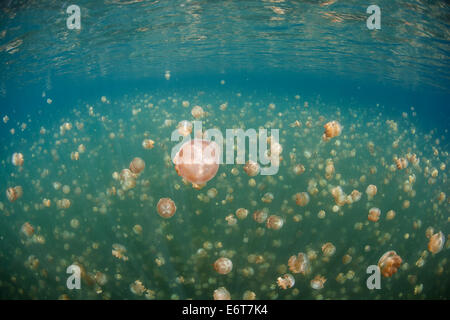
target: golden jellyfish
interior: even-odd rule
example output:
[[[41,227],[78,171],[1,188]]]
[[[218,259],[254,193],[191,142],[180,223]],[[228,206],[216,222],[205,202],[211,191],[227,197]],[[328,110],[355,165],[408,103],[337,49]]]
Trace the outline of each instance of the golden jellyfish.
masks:
[[[335,201],[336,205],[341,206],[343,206],[346,202],[347,198],[345,194],[340,186],[336,186],[338,187],[334,187],[331,191],[331,193]]]
[[[50,207],[51,203],[51,200],[44,198],[43,201],[43,205],[46,207]]]
[[[348,254],[347,254],[343,256],[342,260],[343,264],[349,264],[352,260],[352,256],[351,256]]]
[[[329,257],[333,255],[336,251],[336,249],[334,245],[330,242],[327,242],[321,247],[323,255],[327,257]]]
[[[129,166],[130,171],[135,174],[139,174],[140,173],[144,170],[145,166],[145,164],[144,160],[138,157],[135,157],[131,162]]]
[[[205,116],[205,113],[202,107],[200,106],[194,106],[192,110],[191,111],[192,116],[196,119],[197,119],[201,118]]]
[[[268,192],[269,193],[265,193],[261,199],[262,202],[267,203],[271,203],[273,201],[274,197],[274,195],[272,193]]]
[[[275,230],[277,230],[281,229],[284,223],[283,219],[280,217],[276,215],[272,215],[268,217],[266,223],[267,228]]]
[[[353,190],[350,195],[351,203],[353,203],[359,201],[361,198],[361,192],[360,192],[357,190]]]
[[[325,277],[323,277],[319,275],[318,274],[315,278],[310,281],[310,284],[313,289],[318,290],[322,289],[324,286],[324,284],[326,281]]]
[[[184,120],[180,122],[179,123],[177,127],[178,132],[183,136],[187,136],[191,134],[193,126],[193,125],[190,121]]]
[[[57,200],[56,205],[57,203],[58,208],[63,209],[68,209],[71,205],[71,201],[68,199],[64,198],[60,200]]]
[[[326,164],[325,171],[325,176],[328,180],[332,178],[335,172],[335,169],[333,161],[330,159],[328,159]]]
[[[333,121],[326,123],[324,126],[325,130],[324,133],[322,137],[324,141],[326,141],[330,140],[330,139],[340,135],[342,130],[342,127],[339,122],[335,121]]]
[[[294,277],[290,274],[286,274],[281,277],[278,277],[277,279],[277,283],[279,287],[285,290],[291,288],[295,285],[295,281]]]
[[[76,152],[72,152],[71,155],[71,160],[75,161],[79,160],[79,152],[75,151]]]
[[[146,291],[146,289],[140,280],[136,280],[134,283],[130,284],[130,290],[132,293],[140,296],[141,295]]]
[[[222,258],[217,259],[214,264],[213,266],[216,272],[223,275],[227,274],[231,272],[233,267],[232,261],[229,259],[224,257],[220,257]]]
[[[377,187],[375,185],[371,184],[367,187],[366,191],[366,195],[367,193],[368,200],[372,200],[373,198],[377,193]]]
[[[12,156],[12,164],[15,166],[22,166],[24,162],[24,158],[22,153],[14,153]]]
[[[193,184],[202,185],[216,176],[219,167],[220,154],[219,145],[213,141],[209,141],[201,139],[193,139],[183,144],[173,160],[176,172],[182,177]]]
[[[397,169],[400,170],[405,169],[408,165],[408,161],[404,158],[396,158],[394,159]]]
[[[402,262],[401,256],[400,258],[395,251],[388,251],[379,259],[378,264],[379,269],[380,267],[381,274],[385,277],[390,277],[394,274],[396,273]]]
[[[302,193],[297,193],[295,196],[295,200],[297,205],[302,206],[306,206],[309,202],[310,198],[308,193],[306,192],[300,192]]]
[[[376,222],[379,220],[381,213],[380,209],[378,208],[372,208],[369,210],[368,219],[369,221]]]
[[[256,210],[253,214],[253,219],[258,223],[264,223],[266,220],[268,216],[267,212],[263,210]]]
[[[218,289],[214,290],[213,295],[214,300],[231,300],[231,298],[230,294],[226,288],[224,287],[219,287]]]
[[[12,202],[13,202],[20,198],[23,194],[23,190],[21,186],[14,186],[16,187],[11,187],[6,190],[6,195],[9,201]]]
[[[149,139],[144,139],[142,142],[142,147],[145,149],[152,149],[154,147],[154,143],[155,143],[153,140]]]
[[[34,234],[34,228],[29,222],[25,222],[21,227],[21,231],[25,236],[30,237]]]
[[[386,218],[387,220],[391,220],[394,219],[396,214],[394,210],[389,210],[387,213]]]
[[[296,255],[291,256],[288,261],[289,270],[294,273],[299,273],[306,274],[309,270],[309,260],[307,256],[303,253],[301,252]]]
[[[238,218],[242,220],[246,218],[248,214],[248,210],[244,208],[241,208],[237,209],[235,213],[237,217]]]
[[[176,210],[176,206],[173,200],[169,198],[161,198],[158,202],[157,207],[157,211],[160,216],[164,218],[170,218],[175,214]]]
[[[445,237],[443,233],[442,232],[438,232],[438,233],[432,235],[429,240],[428,246],[428,250],[434,254],[436,254],[440,252],[443,248],[445,243]]]
[[[257,175],[260,171],[260,167],[258,163],[250,160],[248,161],[247,161],[243,168],[244,170],[247,174],[248,175],[252,177]]]
[[[294,166],[293,170],[294,174],[299,175],[300,175],[305,172],[305,168],[302,164],[298,164]]]

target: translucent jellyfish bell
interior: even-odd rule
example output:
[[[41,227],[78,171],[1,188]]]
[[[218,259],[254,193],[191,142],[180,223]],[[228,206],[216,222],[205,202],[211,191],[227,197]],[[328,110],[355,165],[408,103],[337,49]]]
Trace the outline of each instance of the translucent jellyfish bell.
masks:
[[[200,139],[194,139],[183,144],[173,160],[177,173],[188,181],[194,184],[201,185],[212,179],[217,173],[219,166],[220,152],[219,145],[213,141],[211,141]]]

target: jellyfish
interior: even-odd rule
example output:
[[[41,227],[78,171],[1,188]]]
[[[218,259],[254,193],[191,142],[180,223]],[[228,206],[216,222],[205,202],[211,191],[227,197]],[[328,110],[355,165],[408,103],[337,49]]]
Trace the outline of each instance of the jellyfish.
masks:
[[[23,190],[21,186],[14,186],[16,187],[11,187],[6,190],[6,195],[9,201],[12,202],[13,202],[20,198],[23,194]]]
[[[404,158],[396,158],[394,159],[397,169],[400,170],[405,169],[408,165],[408,161]]]
[[[297,205],[302,206],[306,206],[309,202],[310,198],[308,193],[306,192],[300,192],[302,193],[297,193],[295,196],[295,200]]]
[[[128,261],[128,257],[124,255],[127,251],[126,247],[120,244],[115,243],[111,246],[113,247],[112,254],[115,257],[124,261]]]
[[[268,216],[267,212],[263,210],[256,210],[253,214],[253,219],[258,223],[264,223],[266,220]]]
[[[335,121],[333,121],[326,123],[324,126],[325,130],[324,133],[322,137],[324,141],[328,141],[332,138],[340,135],[342,130],[342,127],[339,122]]]
[[[372,208],[369,210],[368,219],[369,221],[376,222],[379,220],[381,212],[379,208]]]
[[[300,175],[305,172],[305,168],[302,164],[298,164],[294,166],[293,170],[294,174],[299,175]]]
[[[386,219],[389,220],[395,219],[394,218],[396,214],[394,210],[389,210],[386,215]]]
[[[221,257],[215,261],[214,265],[213,265],[215,270],[220,274],[224,275],[229,273],[232,271],[233,265],[232,261],[230,259],[223,257]]]
[[[23,234],[27,237],[31,237],[34,233],[34,227],[28,222],[26,222],[22,225],[21,230],[22,234]]]
[[[142,147],[145,149],[152,149],[154,147],[154,143],[155,143],[153,140],[149,139],[144,139],[142,142]]]
[[[309,270],[309,260],[307,256],[303,253],[301,252],[296,255],[291,256],[288,261],[289,270],[294,273],[299,273],[306,274]]]
[[[22,153],[14,153],[12,156],[12,164],[15,166],[22,166],[24,162],[24,158]]]
[[[397,270],[400,266],[402,262],[401,256],[400,258],[395,251],[388,251],[379,259],[378,264],[379,269],[380,267],[381,274],[385,277],[390,277],[397,272]]]
[[[289,288],[292,288],[295,284],[295,278],[290,274],[285,274],[281,277],[278,277],[277,279],[277,283],[279,287],[285,290]]]
[[[140,280],[137,280],[131,284],[130,285],[130,291],[134,294],[141,296],[146,290],[146,289]]]
[[[248,161],[247,161],[243,168],[244,170],[247,174],[248,175],[252,177],[257,175],[260,171],[260,167],[258,163],[250,160]]]
[[[193,126],[191,122],[186,120],[180,121],[177,127],[179,133],[183,136],[188,136],[191,134]]]
[[[333,255],[335,253],[336,249],[334,245],[330,242],[326,242],[321,248],[324,255],[324,256],[329,257]]]
[[[248,210],[244,208],[240,208],[238,209],[237,209],[235,213],[238,218],[242,220],[246,218],[248,214]]]
[[[319,290],[323,288],[324,286],[325,281],[326,283],[326,278],[319,275],[315,276],[310,282],[311,287],[316,290]]]
[[[429,240],[428,246],[428,250],[434,254],[436,254],[440,252],[443,248],[445,243],[445,237],[444,235],[441,231],[437,233],[432,235]]]
[[[219,166],[220,152],[218,144],[213,141],[209,141],[200,139],[193,139],[183,144],[173,160],[176,172],[188,181],[197,185],[202,185],[213,178],[217,173]]]
[[[131,162],[129,166],[130,171],[135,174],[139,174],[140,173],[144,170],[145,166],[145,161],[138,157],[135,157]]]
[[[157,207],[157,211],[160,216],[164,218],[170,218],[175,214],[176,210],[176,206],[173,200],[169,198],[161,198],[158,202]]]
[[[231,300],[231,298],[230,294],[226,288],[224,287],[219,287],[218,289],[214,290],[213,295],[214,300]]]
[[[279,230],[283,226],[284,222],[282,218],[276,215],[272,215],[268,217],[266,223],[267,228],[275,230]]]
[[[377,192],[377,188],[376,186],[371,184],[371,185],[368,186],[366,190],[366,195],[367,193],[368,200],[372,200],[374,196],[375,196]]]
[[[194,106],[192,110],[191,111],[192,116],[196,119],[197,119],[201,118],[205,116],[205,113],[202,107],[200,106]]]

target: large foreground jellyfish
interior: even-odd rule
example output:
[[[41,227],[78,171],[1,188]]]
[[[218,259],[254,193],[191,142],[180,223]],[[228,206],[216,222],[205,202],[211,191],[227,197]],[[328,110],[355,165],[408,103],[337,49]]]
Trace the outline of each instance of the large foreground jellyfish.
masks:
[[[200,186],[204,185],[208,181],[212,179],[217,173],[219,166],[220,152],[219,145],[213,141],[211,141],[200,139],[193,139],[183,144],[173,160],[177,173],[182,177],[195,185]]]

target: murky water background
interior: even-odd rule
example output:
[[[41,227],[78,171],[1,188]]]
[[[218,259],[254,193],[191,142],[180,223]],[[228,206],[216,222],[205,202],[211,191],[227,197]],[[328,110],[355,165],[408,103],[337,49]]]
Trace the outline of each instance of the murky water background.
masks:
[[[365,8],[355,4],[334,2],[319,5],[312,2],[284,1],[227,1],[219,4],[200,1],[147,2],[117,1],[76,3],[82,8],[82,31],[72,31],[65,29],[65,5],[58,2],[9,1],[1,4],[1,41],[0,178],[2,189],[0,201],[0,298],[5,299],[212,299],[214,290],[224,286],[235,300],[254,296],[258,299],[445,299],[449,297],[448,240],[435,255],[427,249],[430,236],[441,231],[448,239],[449,190],[448,173],[448,5],[443,2],[379,2],[385,14],[381,33],[365,30]],[[225,135],[226,129],[279,129],[282,152],[279,172],[273,176],[248,176],[241,164],[221,165],[216,176],[199,190],[184,182],[175,170],[169,154],[176,143],[169,139],[181,120],[195,121],[191,110],[200,105],[206,113],[201,119],[204,129],[217,128]],[[381,290],[368,290],[366,267],[377,264],[382,254],[394,249],[403,262],[393,277],[381,278]],[[136,186],[126,191],[113,175],[128,167],[135,156],[144,159],[146,167],[136,179]],[[282,218],[285,224],[277,231],[255,221],[252,214],[259,209]],[[288,267],[288,258],[301,252],[308,256],[311,270],[305,274],[294,273]],[[74,263],[82,267],[82,289],[68,290],[66,268]],[[171,198],[178,208],[172,219],[163,219],[155,209],[160,198]],[[361,192],[361,200],[338,206],[332,193],[338,185],[347,196],[354,190]],[[325,123],[337,120],[342,126],[342,133],[326,142],[322,138]],[[227,257],[233,262],[232,272],[221,276],[212,266],[219,257]],[[277,285],[277,279],[287,273],[294,275],[295,285],[285,291]],[[24,194],[13,202],[8,200],[6,189],[21,185]],[[304,206],[296,205],[295,194],[308,191],[310,202]],[[312,289],[311,280],[320,275],[327,280],[321,290]],[[378,208],[382,211],[378,222],[368,220],[369,209]],[[11,160],[14,153],[23,153],[23,166],[14,166]],[[373,183],[378,190],[373,199],[367,199],[366,188]],[[396,158],[409,158],[407,168],[397,170]],[[330,242],[336,250],[329,258],[321,247]],[[241,207],[249,210],[246,219],[238,219],[235,212]],[[145,150],[142,145],[144,138],[154,140],[154,148]],[[335,171],[327,178],[326,168],[331,159]],[[395,218],[388,219],[388,210],[395,210]],[[70,200],[70,206],[64,209],[62,199]],[[419,162],[410,161],[414,153]]]

